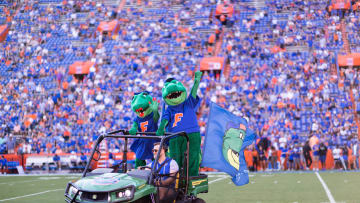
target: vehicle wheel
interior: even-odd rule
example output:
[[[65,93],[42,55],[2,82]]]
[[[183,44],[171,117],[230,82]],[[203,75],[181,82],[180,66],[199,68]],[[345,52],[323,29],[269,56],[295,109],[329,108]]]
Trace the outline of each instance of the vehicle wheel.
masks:
[[[196,199],[191,202],[193,203],[206,203],[203,199],[199,198],[196,198]]]
[[[146,195],[148,196],[145,196],[133,202],[134,203],[148,203],[152,202],[151,199],[150,195]]]

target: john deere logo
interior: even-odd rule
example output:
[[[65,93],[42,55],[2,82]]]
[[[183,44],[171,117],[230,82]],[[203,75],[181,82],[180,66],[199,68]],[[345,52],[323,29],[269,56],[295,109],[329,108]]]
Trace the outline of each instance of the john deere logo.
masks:
[[[95,194],[93,194],[92,199],[96,200],[97,199],[97,195]]]
[[[199,185],[204,182],[208,180],[205,179],[204,180],[200,180],[192,182],[193,187],[194,186]]]
[[[111,176],[107,177],[108,176],[100,176],[93,179],[93,184],[96,185],[110,185],[118,183],[120,181],[120,177],[116,177],[115,175],[115,177]]]

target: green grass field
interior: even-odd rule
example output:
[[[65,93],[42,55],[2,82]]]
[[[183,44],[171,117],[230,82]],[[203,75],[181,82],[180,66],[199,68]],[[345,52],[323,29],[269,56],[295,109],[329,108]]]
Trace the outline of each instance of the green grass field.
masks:
[[[209,174],[209,193],[199,195],[209,203],[236,203],[241,202],[268,203],[266,202],[279,203],[283,202],[290,203],[313,203],[319,203],[332,202],[325,191],[324,187],[315,173],[250,173],[250,184],[239,187],[234,186],[228,176],[220,174]],[[17,202],[21,203],[42,202],[46,202],[57,203],[64,202],[64,190],[68,181],[76,179],[80,176],[73,175],[61,176],[0,176],[0,202]],[[319,175],[326,185],[332,198],[335,202],[352,203],[360,203],[360,172],[320,172]]]

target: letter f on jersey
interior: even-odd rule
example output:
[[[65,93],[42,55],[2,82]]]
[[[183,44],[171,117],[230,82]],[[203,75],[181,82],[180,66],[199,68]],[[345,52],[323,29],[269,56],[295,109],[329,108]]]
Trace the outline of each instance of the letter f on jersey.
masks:
[[[141,132],[146,132],[147,131],[148,121],[144,122],[141,122],[140,124]]]
[[[183,116],[183,113],[176,113],[174,118],[174,122],[172,127],[176,127],[178,123],[179,122],[180,122]]]

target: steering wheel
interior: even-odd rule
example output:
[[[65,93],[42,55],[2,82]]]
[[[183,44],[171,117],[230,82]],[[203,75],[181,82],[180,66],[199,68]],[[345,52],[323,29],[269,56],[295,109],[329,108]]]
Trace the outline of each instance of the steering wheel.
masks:
[[[149,166],[140,166],[140,170],[149,169],[151,170],[152,168]]]

